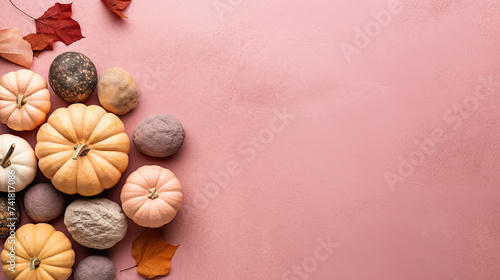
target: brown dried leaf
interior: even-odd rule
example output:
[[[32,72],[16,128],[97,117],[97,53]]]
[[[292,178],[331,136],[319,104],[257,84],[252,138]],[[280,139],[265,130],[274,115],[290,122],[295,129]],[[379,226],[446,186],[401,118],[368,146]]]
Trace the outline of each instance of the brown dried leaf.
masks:
[[[131,0],[102,0],[102,1],[108,8],[110,10],[117,15],[123,18],[127,18],[128,17],[123,14],[123,10],[130,4]]]
[[[37,55],[43,50],[51,50],[53,49],[53,45],[57,38],[55,35],[51,34],[44,34],[32,33],[25,36],[24,39],[30,43],[32,49],[35,56],[39,56]]]
[[[167,275],[171,266],[171,259],[178,247],[170,244],[162,240],[160,233],[158,229],[148,229],[141,234],[133,243],[132,248],[132,254],[136,261],[138,273],[147,278],[150,279],[160,275]]]

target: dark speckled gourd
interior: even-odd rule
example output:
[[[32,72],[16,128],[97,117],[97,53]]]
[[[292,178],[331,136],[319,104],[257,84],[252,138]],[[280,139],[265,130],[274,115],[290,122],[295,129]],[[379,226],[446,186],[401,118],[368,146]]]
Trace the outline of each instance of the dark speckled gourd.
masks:
[[[96,87],[98,78],[96,68],[93,62],[84,54],[76,52],[65,52],[56,57],[51,64],[49,72],[49,83],[55,94],[62,98],[65,101],[70,103],[81,102],[87,99],[94,91]]]
[[[1,193],[0,196],[0,238],[2,239],[7,238],[10,234],[11,229],[9,227],[13,221],[15,224],[15,229],[17,229],[19,225],[21,215],[21,211],[18,202],[15,198],[9,202],[7,193]]]

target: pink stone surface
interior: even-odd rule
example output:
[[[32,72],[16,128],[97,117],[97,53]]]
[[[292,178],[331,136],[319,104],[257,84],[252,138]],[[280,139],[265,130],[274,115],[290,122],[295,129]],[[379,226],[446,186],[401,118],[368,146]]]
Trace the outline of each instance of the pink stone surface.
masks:
[[[390,0],[353,1],[217,0],[132,1],[125,13],[130,19],[122,20],[110,13],[100,1],[74,1],[74,17],[81,25],[85,38],[67,47],[60,42],[34,60],[32,70],[47,78],[50,62],[63,51],[80,51],[92,59],[100,74],[112,67],[123,67],[135,77],[141,96],[137,108],[122,117],[129,135],[140,121],[150,114],[170,113],[181,121],[186,131],[186,140],[179,154],[165,160],[148,157],[131,147],[130,166],[117,186],[99,195],[118,201],[121,188],[128,174],[145,164],[157,164],[172,170],[184,185],[185,204],[173,222],[161,228],[164,240],[181,245],[173,258],[171,274],[157,279],[202,279],[231,280],[238,279],[443,280],[498,279],[500,271],[500,171],[500,96],[500,2],[491,0],[479,1]],[[130,244],[144,230],[131,222],[126,238],[110,250],[98,252],[112,258],[118,271],[134,265]],[[35,31],[33,22],[4,1],[0,5],[0,29],[18,26],[26,34]],[[16,1],[21,9],[36,17],[42,14],[54,1]],[[24,137],[34,146],[36,131],[18,133],[0,125],[0,133],[11,133]],[[116,279],[141,279],[135,269],[117,273]],[[96,252],[74,244],[78,261]],[[22,68],[0,59],[0,74]],[[53,109],[68,105],[52,93]],[[52,224],[67,234],[61,217]],[[99,104],[95,93],[85,104]],[[22,223],[31,222],[25,214]],[[40,174],[36,182],[46,181]]]

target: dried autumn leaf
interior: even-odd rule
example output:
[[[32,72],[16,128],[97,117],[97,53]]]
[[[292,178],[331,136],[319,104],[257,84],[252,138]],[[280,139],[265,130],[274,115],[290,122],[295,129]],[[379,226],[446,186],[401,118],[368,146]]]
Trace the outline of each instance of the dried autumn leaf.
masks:
[[[170,244],[162,240],[160,233],[157,229],[148,229],[141,234],[133,243],[132,248],[132,254],[136,261],[138,273],[149,279],[161,275],[167,275],[170,269],[171,264],[170,263],[172,257],[178,247]]]
[[[35,56],[39,56],[37,55],[43,50],[51,50],[53,49],[53,45],[57,38],[55,35],[51,34],[44,34],[32,33],[25,36],[24,39],[30,43],[32,49]]]
[[[22,33],[19,28],[12,28],[8,29],[0,30],[0,56],[10,61],[25,67],[30,68],[32,63],[33,55],[30,43],[23,39]]]
[[[63,42],[68,45],[83,38],[80,27],[79,23],[71,18],[72,14],[72,3],[64,4],[57,3],[48,9],[42,16],[35,20],[36,28],[36,33],[41,34],[51,34],[57,37],[57,39]]]
[[[128,17],[123,14],[123,10],[130,4],[131,0],[102,0],[102,1],[108,8],[110,10],[117,15],[123,18],[127,18]]]

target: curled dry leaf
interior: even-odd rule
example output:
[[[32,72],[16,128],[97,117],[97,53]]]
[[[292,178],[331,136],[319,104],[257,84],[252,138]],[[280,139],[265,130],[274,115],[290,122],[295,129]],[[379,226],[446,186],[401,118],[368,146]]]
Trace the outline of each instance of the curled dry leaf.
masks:
[[[102,1],[108,8],[110,10],[116,14],[117,15],[123,18],[127,18],[128,17],[123,14],[123,10],[130,4],[131,0],[102,0]]]
[[[167,275],[171,266],[171,259],[173,255],[178,247],[170,244],[162,240],[160,233],[158,229],[148,229],[141,234],[133,243],[132,248],[132,254],[136,261],[138,274],[150,279],[160,275]]]
[[[35,20],[37,34],[47,34],[55,36],[58,39],[54,41],[61,41],[68,45],[83,38],[80,27],[79,23],[71,18],[72,14],[72,3],[64,4],[57,3],[48,9],[42,16]]]
[[[57,38],[55,35],[51,34],[44,34],[32,33],[25,36],[24,39],[30,43],[32,49],[35,56],[39,56],[37,55],[43,50],[51,50],[53,49],[53,45]]]
[[[32,63],[33,58],[33,54],[30,43],[23,39],[22,33],[19,28],[11,28],[9,29],[0,30],[0,56],[10,61],[25,67],[30,68]]]

